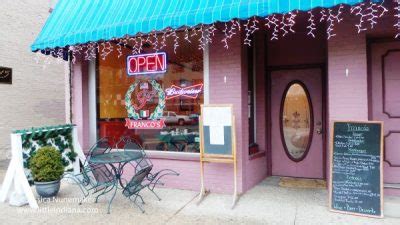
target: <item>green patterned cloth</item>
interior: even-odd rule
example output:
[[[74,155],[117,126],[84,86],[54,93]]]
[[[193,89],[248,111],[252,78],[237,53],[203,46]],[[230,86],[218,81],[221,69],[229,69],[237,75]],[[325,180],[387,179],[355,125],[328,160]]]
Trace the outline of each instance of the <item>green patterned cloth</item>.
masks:
[[[62,160],[65,167],[65,171],[73,171],[73,164],[75,161],[77,155],[73,147],[73,136],[72,138],[73,125],[68,124],[68,125],[41,127],[22,130],[17,130],[12,133],[21,134],[22,144],[22,151],[24,171],[27,177],[28,181],[32,184],[33,180],[31,172],[29,168],[29,159],[36,153],[39,148],[46,146],[50,146],[54,147],[62,153]]]

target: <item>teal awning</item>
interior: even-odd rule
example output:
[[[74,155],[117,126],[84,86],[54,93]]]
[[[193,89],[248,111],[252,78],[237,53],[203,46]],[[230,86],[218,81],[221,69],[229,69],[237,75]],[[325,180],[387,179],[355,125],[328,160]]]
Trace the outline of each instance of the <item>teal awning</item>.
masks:
[[[109,40],[112,38],[119,38],[125,35],[134,35],[138,33],[146,33],[156,30],[162,30],[168,27],[175,28],[179,28],[183,26],[194,26],[200,24],[210,24],[219,21],[225,22],[235,18],[242,19],[246,19],[253,16],[259,16],[263,17],[275,13],[286,13],[293,10],[308,10],[317,7],[330,7],[340,4],[357,4],[364,0],[60,0],[46,22],[42,30],[36,40],[31,47],[32,51],[49,48],[64,47],[69,45],[82,44],[92,41]]]

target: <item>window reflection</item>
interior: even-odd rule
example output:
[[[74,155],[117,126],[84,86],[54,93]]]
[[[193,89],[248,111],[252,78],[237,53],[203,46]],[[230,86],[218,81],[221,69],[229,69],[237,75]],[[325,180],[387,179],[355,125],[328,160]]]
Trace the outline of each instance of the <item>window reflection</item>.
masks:
[[[288,152],[292,158],[296,159],[300,159],[304,154],[309,144],[310,139],[311,111],[308,96],[303,86],[298,83],[293,83],[288,89],[284,98],[283,112],[282,119],[282,126],[284,138],[284,142],[286,146]]]
[[[167,44],[164,50],[167,54],[167,72],[163,74],[132,76],[128,76],[126,70],[126,57],[132,54],[132,50],[128,48],[122,48],[122,56],[118,57],[118,51],[113,51],[105,60],[99,59],[98,78],[97,82],[98,94],[97,98],[98,106],[98,134],[99,138],[107,136],[112,137],[116,140],[123,136],[128,136],[134,139],[148,150],[191,152],[199,152],[199,123],[200,106],[203,102],[203,55],[196,44],[182,42],[175,54],[173,50],[174,42]],[[142,119],[148,118],[158,105],[159,97],[149,79],[155,80],[160,85],[166,96],[164,110],[162,114],[166,126],[162,129],[128,129],[125,125],[125,119],[128,115],[125,105],[125,96],[128,89],[137,79],[141,80],[131,95],[132,106]],[[153,48],[144,46],[143,53],[149,53],[154,52]],[[146,95],[146,102],[139,101]]]

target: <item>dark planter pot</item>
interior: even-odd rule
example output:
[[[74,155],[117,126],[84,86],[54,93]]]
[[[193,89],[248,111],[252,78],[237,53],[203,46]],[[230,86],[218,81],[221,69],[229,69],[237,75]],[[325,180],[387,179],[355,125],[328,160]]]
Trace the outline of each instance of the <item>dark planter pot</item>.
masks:
[[[43,182],[34,182],[36,190],[37,193],[42,197],[46,198],[55,196],[58,194],[60,187],[60,180],[55,180],[57,181]]]

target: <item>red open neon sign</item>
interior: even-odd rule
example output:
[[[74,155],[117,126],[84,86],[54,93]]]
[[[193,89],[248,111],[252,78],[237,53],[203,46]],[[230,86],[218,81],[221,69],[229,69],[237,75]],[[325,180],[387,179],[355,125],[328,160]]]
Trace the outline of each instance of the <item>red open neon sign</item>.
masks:
[[[167,62],[166,53],[164,52],[157,52],[159,53],[142,54],[136,55],[132,55],[127,57],[127,71],[128,75],[152,74],[159,73],[165,73],[167,69]]]

